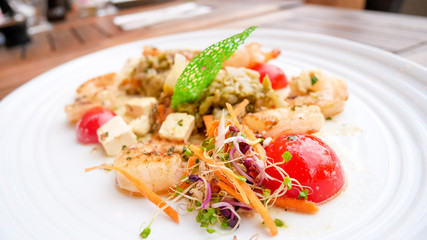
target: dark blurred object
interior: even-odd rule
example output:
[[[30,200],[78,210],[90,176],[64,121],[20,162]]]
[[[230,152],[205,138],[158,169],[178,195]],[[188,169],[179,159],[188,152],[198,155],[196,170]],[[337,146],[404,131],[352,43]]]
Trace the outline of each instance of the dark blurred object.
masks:
[[[10,47],[27,43],[31,40],[27,32],[26,19],[22,14],[17,14],[11,7],[6,0],[0,0],[0,7],[5,17],[4,21],[0,23],[0,32],[4,33],[5,41],[5,46]]]
[[[399,13],[403,2],[403,0],[366,0],[366,9],[369,10],[383,11],[388,12],[392,12]]]
[[[123,9],[146,5],[151,4],[155,4],[167,2],[172,1],[170,0],[111,0],[112,4],[119,9]]]
[[[66,16],[67,9],[66,8],[66,1],[64,0],[48,0],[47,16],[47,20],[51,22],[60,21],[61,21],[65,20]]]
[[[365,5],[365,0],[306,0],[305,2],[310,4],[314,4],[330,6],[343,8],[358,9],[364,9]]]

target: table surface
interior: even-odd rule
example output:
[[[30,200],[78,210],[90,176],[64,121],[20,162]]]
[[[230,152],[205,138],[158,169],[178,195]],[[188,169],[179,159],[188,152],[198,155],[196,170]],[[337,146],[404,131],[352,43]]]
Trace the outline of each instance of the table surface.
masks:
[[[215,0],[202,0],[197,2],[211,7],[213,11],[205,15],[163,22],[130,31],[124,31],[113,23],[114,16],[162,8],[182,3],[185,1],[176,1],[153,5],[148,5],[119,11],[116,15],[101,17],[73,18],[61,23],[55,24],[50,31],[40,33],[32,35],[32,42],[25,46],[10,48],[0,47],[0,99],[21,85],[42,73],[61,64],[83,55],[116,45],[142,39],[181,32],[208,29],[245,28],[252,25],[269,28],[314,32],[351,40],[380,48],[408,59],[427,67],[427,18],[415,16],[362,10],[354,10],[305,4],[300,1],[266,0],[262,1],[250,0],[231,0],[227,1]]]

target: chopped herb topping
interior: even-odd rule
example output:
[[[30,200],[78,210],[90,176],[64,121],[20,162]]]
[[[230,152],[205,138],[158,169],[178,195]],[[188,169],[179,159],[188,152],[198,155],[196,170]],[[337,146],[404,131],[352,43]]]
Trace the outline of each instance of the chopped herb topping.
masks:
[[[328,116],[327,118],[326,116],[326,120],[332,120],[332,117]]]
[[[174,145],[173,147],[169,148],[167,154],[169,156],[173,155],[174,151],[174,147],[175,149]]]
[[[126,160],[131,160],[133,158],[131,157],[127,157]]]
[[[122,150],[124,150],[127,146],[126,145],[122,145]]]
[[[182,127],[183,125],[183,119],[181,119],[178,121],[178,125]]]
[[[311,82],[313,86],[318,80],[318,78],[314,75],[311,76]]]
[[[288,162],[292,159],[292,155],[287,151],[285,151],[282,155],[283,160],[284,158],[284,162]]]

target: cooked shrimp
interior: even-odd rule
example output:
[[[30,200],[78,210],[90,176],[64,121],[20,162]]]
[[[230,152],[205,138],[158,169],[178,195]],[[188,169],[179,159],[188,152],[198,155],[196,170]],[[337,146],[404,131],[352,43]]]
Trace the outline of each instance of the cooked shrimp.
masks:
[[[320,108],[317,106],[311,105],[313,106],[302,106],[287,108],[282,108],[262,111],[260,112],[247,114],[242,122],[255,132],[261,133],[267,137],[277,137],[281,134],[286,133],[312,133],[317,132],[321,129],[325,122],[325,119],[321,112]]]
[[[289,104],[294,106],[299,105],[316,105],[320,107],[322,112],[325,117],[330,117],[336,115],[344,110],[345,103],[348,98],[348,92],[346,83],[342,80],[325,74],[319,71],[305,70],[297,77],[293,77],[290,83],[290,88],[291,90],[286,100]]]
[[[116,100],[117,86],[115,83],[115,73],[112,73],[100,76],[91,79],[80,85],[76,92],[77,92],[77,96],[74,103],[70,105],[65,105],[65,111],[67,115],[68,120],[72,123],[76,123],[86,112],[92,108],[102,106],[108,108],[113,108]]]
[[[265,52],[261,50],[261,45],[255,42],[247,45],[243,48],[238,49],[228,60],[224,62],[223,66],[236,67],[240,67],[251,68],[256,66],[256,65],[268,62],[269,60],[277,58],[280,54],[280,50],[274,49],[269,52]]]
[[[181,152],[182,154],[183,145],[178,145],[159,140],[148,140],[147,142],[134,145],[124,149],[121,152],[114,161],[114,166],[124,168],[131,174],[145,184],[156,193],[166,192],[171,187],[179,181],[183,174],[182,161]],[[138,192],[135,186],[122,175],[117,173],[116,178],[118,187],[131,192]]]

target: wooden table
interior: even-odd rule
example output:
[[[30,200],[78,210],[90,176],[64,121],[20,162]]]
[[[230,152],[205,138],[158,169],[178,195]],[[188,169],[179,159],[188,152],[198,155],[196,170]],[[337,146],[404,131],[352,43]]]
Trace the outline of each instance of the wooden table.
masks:
[[[234,0],[225,1],[217,0],[203,0],[198,2],[212,7],[213,11],[209,14],[186,19],[170,21],[130,31],[124,31],[112,23],[113,16],[82,18],[74,18],[62,23],[55,24],[51,31],[36,34],[32,36],[32,42],[26,46],[8,49],[0,45],[0,99],[27,81],[48,70],[77,57],[99,50],[119,44],[146,38],[181,32],[205,29],[242,28],[252,25],[257,25],[261,27],[313,32],[325,34],[355,41],[381,48],[409,59],[427,67],[427,18],[406,15],[356,10],[352,10],[304,4],[300,1],[266,0],[262,1]],[[117,15],[156,9],[182,3],[182,0],[161,4],[141,7],[120,11]]]

